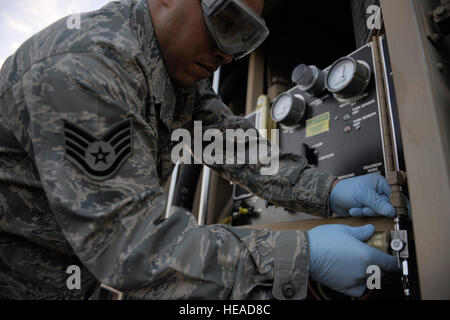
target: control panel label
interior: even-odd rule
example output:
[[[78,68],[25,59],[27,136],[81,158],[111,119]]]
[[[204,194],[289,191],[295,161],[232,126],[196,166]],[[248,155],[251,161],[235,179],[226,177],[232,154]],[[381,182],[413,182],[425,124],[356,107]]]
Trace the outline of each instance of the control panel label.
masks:
[[[328,132],[330,129],[329,123],[330,121],[330,112],[327,112],[320,115],[310,119],[306,121],[306,138],[314,136],[324,132]]]

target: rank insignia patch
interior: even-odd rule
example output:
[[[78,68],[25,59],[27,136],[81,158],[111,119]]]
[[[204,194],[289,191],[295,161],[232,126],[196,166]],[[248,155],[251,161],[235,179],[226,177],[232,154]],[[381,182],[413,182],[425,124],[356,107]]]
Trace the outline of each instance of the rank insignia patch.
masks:
[[[65,157],[70,161],[88,176],[93,179],[101,181],[109,178],[113,176],[128,158],[131,154],[132,148],[132,120],[128,119],[117,124],[99,138],[95,137],[89,132],[74,123],[64,120]]]

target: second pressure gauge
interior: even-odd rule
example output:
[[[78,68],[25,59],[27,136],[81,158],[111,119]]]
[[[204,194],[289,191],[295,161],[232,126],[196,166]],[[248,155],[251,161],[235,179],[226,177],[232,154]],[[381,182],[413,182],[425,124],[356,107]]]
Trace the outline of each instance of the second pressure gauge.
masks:
[[[335,62],[330,68],[326,76],[325,81],[326,88],[336,96],[336,98],[346,99],[350,99],[363,93],[370,81],[371,75],[371,71],[369,66],[365,61],[356,60],[351,57],[343,57]]]
[[[277,98],[273,104],[271,111],[271,116],[274,121],[282,124],[288,126],[294,126],[298,124],[303,117],[306,109],[306,103],[302,95],[292,95],[288,93],[284,93]]]

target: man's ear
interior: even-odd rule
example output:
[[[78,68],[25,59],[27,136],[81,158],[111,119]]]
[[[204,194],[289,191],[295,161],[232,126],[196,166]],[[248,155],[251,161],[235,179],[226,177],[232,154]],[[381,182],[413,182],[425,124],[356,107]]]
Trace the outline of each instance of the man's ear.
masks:
[[[165,7],[169,7],[174,1],[175,0],[157,0],[160,1],[163,6]]]

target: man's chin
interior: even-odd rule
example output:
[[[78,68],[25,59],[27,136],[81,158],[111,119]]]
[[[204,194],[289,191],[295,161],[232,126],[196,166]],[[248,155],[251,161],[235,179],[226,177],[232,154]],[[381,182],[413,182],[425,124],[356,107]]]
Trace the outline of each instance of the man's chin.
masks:
[[[174,80],[172,78],[172,83],[173,83],[175,87],[179,88],[183,88],[188,89],[195,87],[195,86],[197,82],[190,82]]]
[[[195,87],[197,83],[203,80],[211,78],[212,74],[206,70],[205,70],[196,64],[191,64],[190,68],[186,68],[177,72],[169,73],[172,82],[176,87],[181,88],[190,88]]]
[[[207,78],[199,78],[201,79],[195,78],[190,78],[188,79],[171,79],[175,87],[179,88],[183,88],[187,89],[195,87],[197,83]]]

